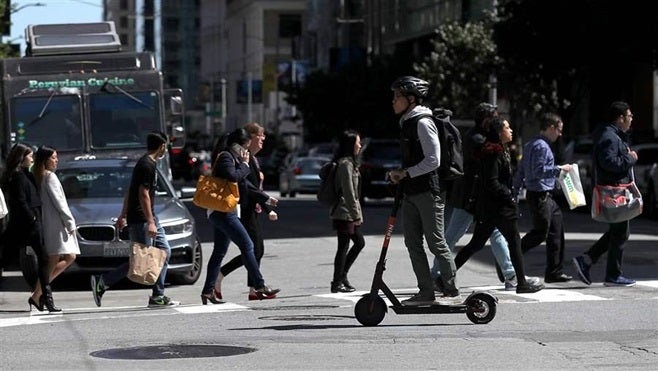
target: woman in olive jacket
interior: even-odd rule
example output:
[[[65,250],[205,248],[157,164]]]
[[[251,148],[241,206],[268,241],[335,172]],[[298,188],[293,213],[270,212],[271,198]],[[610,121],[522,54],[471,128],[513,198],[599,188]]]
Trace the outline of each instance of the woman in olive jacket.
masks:
[[[335,181],[335,187],[340,197],[336,205],[331,208],[331,217],[334,231],[336,230],[338,243],[334,263],[334,272],[331,284],[331,293],[356,291],[347,278],[348,271],[365,245],[365,241],[360,229],[363,219],[360,199],[361,177],[357,157],[361,148],[360,136],[356,131],[348,130],[342,133],[339,142],[339,146],[332,160],[337,163]],[[354,245],[349,250],[350,240]]]

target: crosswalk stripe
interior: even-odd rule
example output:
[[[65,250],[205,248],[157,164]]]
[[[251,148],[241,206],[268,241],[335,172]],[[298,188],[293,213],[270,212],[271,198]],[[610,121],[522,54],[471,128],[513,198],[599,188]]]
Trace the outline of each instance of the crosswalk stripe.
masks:
[[[637,285],[640,286],[644,286],[654,288],[658,288],[658,280],[652,280],[648,281],[637,281]]]
[[[190,314],[213,313],[222,312],[237,311],[246,310],[250,308],[248,307],[228,302],[224,303],[219,305],[203,305],[183,306],[179,306],[172,308],[176,311],[185,314]]]

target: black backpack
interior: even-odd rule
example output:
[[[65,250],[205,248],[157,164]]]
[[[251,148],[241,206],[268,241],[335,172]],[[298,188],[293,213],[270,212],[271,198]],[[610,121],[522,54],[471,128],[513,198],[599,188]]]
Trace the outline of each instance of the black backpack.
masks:
[[[338,202],[340,198],[340,195],[335,186],[335,176],[337,165],[335,161],[330,161],[322,166],[319,172],[319,175],[321,180],[319,189],[317,193],[317,200],[323,205],[329,207],[334,207]]]
[[[457,179],[464,175],[464,169],[461,134],[458,128],[450,121],[451,111],[443,108],[437,108],[433,110],[434,115],[428,115],[424,116],[432,119],[436,125],[441,147],[439,173],[439,179],[450,181]]]

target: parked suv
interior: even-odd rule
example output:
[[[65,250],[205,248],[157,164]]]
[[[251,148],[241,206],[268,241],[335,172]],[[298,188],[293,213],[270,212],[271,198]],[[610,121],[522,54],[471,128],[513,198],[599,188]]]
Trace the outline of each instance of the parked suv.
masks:
[[[643,196],[644,202],[643,209],[646,216],[653,217],[657,216],[658,212],[657,206],[658,182],[658,143],[645,143],[636,145],[632,147],[637,153],[638,159],[634,167],[635,177],[636,183]]]
[[[642,192],[644,201],[643,210],[646,215],[651,218],[658,217],[658,159],[656,159],[651,168],[649,172],[648,176],[646,180],[646,186],[645,191]]]
[[[643,196],[647,188],[647,181],[649,177],[649,173],[653,165],[658,160],[658,143],[645,143],[632,146],[632,149],[637,152],[638,158],[634,167],[635,179],[639,189],[643,192]]]
[[[401,167],[401,155],[400,144],[398,140],[390,139],[379,139],[365,138],[362,142],[362,149],[360,155],[360,170],[362,177],[362,187],[361,191],[362,197],[377,198],[394,197],[391,187],[386,177],[387,172]]]

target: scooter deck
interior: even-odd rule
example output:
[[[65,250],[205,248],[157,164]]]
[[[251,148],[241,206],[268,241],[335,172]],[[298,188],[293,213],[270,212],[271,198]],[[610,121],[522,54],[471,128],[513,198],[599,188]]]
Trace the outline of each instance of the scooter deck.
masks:
[[[395,305],[389,306],[395,313],[400,314],[412,314],[435,313],[467,313],[467,304],[457,304],[451,305],[436,303],[429,305],[407,306],[399,306]]]

